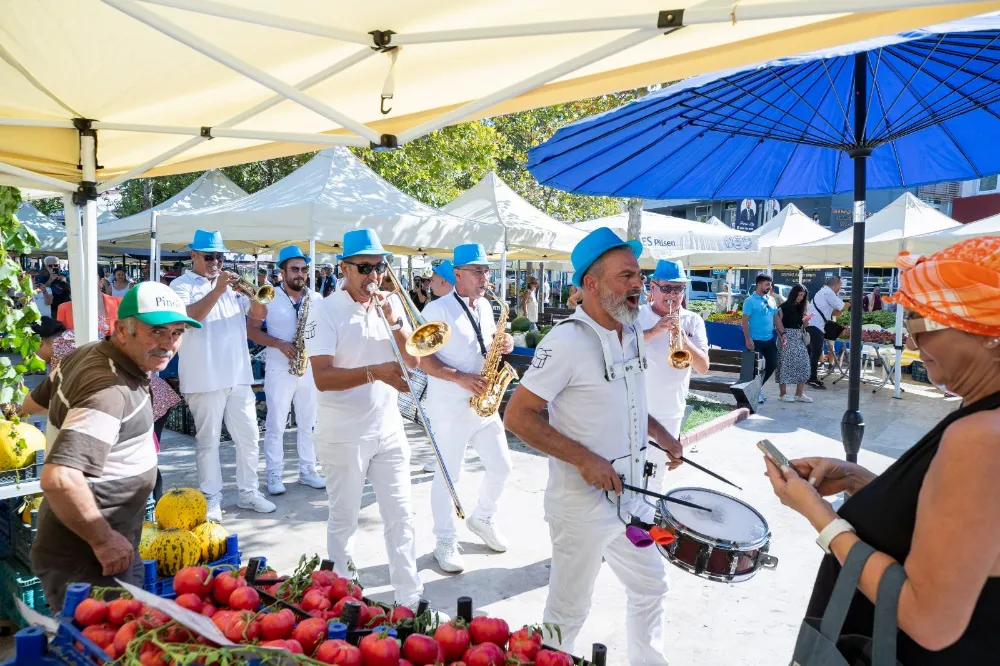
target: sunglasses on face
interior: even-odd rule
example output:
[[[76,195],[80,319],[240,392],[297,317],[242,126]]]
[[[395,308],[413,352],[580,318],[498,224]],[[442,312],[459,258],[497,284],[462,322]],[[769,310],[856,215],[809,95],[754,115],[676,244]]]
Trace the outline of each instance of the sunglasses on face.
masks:
[[[224,253],[208,253],[202,252],[200,254],[205,261],[209,262],[213,261],[224,262]]]
[[[679,294],[685,291],[685,285],[675,285],[663,284],[656,282],[651,283],[664,293],[673,294]]]
[[[376,264],[360,263],[345,261],[342,263],[345,263],[354,266],[360,275],[368,275],[373,272],[384,273],[388,270],[388,264],[385,262],[380,262]]]
[[[477,277],[481,278],[489,275],[490,271],[487,269],[456,268],[455,268],[457,270],[466,272],[471,273]]]
[[[917,336],[921,333],[944,330],[951,328],[927,318],[913,317],[904,320],[909,337],[914,349],[919,349],[918,340]]]

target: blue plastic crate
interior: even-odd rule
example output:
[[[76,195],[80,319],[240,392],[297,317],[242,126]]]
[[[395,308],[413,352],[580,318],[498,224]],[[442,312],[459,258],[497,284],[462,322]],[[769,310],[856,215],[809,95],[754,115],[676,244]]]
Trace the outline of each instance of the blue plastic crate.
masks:
[[[45,616],[50,614],[39,578],[17,563],[10,560],[1,560],[0,565],[0,613],[5,618],[21,627],[26,626],[26,622],[18,611],[13,599],[18,598],[29,607]]]
[[[13,659],[3,662],[2,666],[92,666],[96,663],[111,663],[107,655],[95,644],[69,623],[62,621],[57,633],[51,640],[47,639],[43,628],[34,626],[23,629],[16,634],[14,640],[15,655]]]
[[[44,451],[37,451],[35,455],[35,462],[21,468],[10,470],[0,471],[0,486],[6,486],[15,485],[29,481],[40,479],[41,475],[41,470],[44,463]]]
[[[142,588],[163,598],[172,599],[176,597],[172,584],[173,578],[157,578],[157,563],[152,560],[144,560],[144,577]],[[240,567],[242,555],[239,549],[238,536],[232,533],[227,539],[227,554],[218,560],[203,565],[212,567],[223,565],[230,565]]]

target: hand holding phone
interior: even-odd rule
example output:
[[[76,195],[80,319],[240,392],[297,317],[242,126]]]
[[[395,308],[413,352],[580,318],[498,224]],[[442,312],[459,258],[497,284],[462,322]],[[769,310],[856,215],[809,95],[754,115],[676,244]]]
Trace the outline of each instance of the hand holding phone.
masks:
[[[793,470],[797,475],[801,476],[797,469],[792,465],[787,457],[783,454],[768,440],[765,439],[758,442],[757,446],[768,459],[779,468],[787,467]]]

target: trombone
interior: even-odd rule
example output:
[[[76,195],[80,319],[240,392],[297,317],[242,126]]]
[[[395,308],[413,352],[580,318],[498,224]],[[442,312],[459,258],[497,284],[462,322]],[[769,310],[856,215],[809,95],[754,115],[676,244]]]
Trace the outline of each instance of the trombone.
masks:
[[[393,292],[399,296],[406,316],[414,328],[405,345],[407,352],[413,357],[421,357],[433,354],[442,348],[450,338],[451,332],[449,325],[444,322],[427,322],[419,312],[393,273],[391,266],[387,272],[393,287]],[[404,379],[411,393],[422,424],[430,443],[439,469],[441,473],[459,519],[465,519],[464,511],[437,444],[430,424],[418,395],[414,391],[409,372],[378,297],[376,296],[376,311],[389,332],[389,339],[396,359],[402,371]]]
[[[237,281],[230,286],[236,291],[261,304],[268,304],[273,300],[275,292],[274,287],[269,284],[259,287],[254,284],[249,273],[243,274],[239,273],[234,266],[233,270],[223,270],[222,273],[237,276]]]

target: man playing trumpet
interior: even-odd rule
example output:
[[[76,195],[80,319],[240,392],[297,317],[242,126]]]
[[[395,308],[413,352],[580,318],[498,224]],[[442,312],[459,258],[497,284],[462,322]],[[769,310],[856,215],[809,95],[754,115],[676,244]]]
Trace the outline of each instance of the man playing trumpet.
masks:
[[[310,324],[315,334],[306,342],[319,399],[319,411],[315,441],[317,455],[329,483],[328,554],[338,575],[351,577],[353,540],[357,528],[362,494],[366,477],[371,484],[385,525],[384,533],[389,562],[389,575],[396,603],[412,607],[417,604],[424,588],[417,572],[410,483],[410,450],[397,404],[398,392],[408,390],[400,364],[396,361],[389,335],[393,337],[408,368],[415,368],[418,360],[406,352],[406,342],[411,331],[398,296],[378,292],[377,286],[390,268],[388,257],[373,229],[360,229],[345,233],[340,263],[345,275],[345,284],[310,308]],[[377,310],[381,306],[390,331]]]
[[[692,371],[702,374],[707,372],[709,367],[707,335],[704,322],[699,315],[682,307],[684,296],[689,282],[682,263],[678,261],[659,260],[650,281],[651,288],[649,301],[640,308],[637,323],[644,332],[644,338],[647,345],[648,367],[645,376],[647,391],[652,398],[649,405],[649,415],[658,421],[673,438],[679,439],[686,406],[686,399]],[[657,464],[657,475],[649,481],[649,490],[662,493],[666,469],[669,464],[666,454],[659,448],[651,446],[647,450],[647,460]],[[688,353],[687,364],[671,362],[672,352],[680,350]]]
[[[506,552],[507,542],[492,518],[512,466],[503,425],[497,412],[483,417],[470,405],[470,399],[486,391],[487,381],[483,373],[484,362],[497,334],[503,337],[497,341],[501,355],[513,349],[513,337],[502,331],[498,332],[491,305],[484,296],[489,276],[489,263],[483,245],[467,244],[455,247],[453,259],[455,290],[425,305],[423,315],[427,320],[447,322],[451,330],[450,340],[436,353],[423,359],[421,367],[428,375],[426,407],[447,470],[457,484],[460,476],[466,449],[471,444],[475,449],[486,470],[477,506],[465,523],[494,552]],[[442,570],[451,573],[461,572],[465,567],[457,543],[457,533],[452,505],[441,471],[437,470],[432,487],[432,508],[436,541],[435,556]]]

